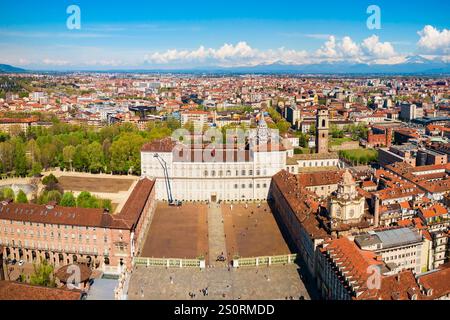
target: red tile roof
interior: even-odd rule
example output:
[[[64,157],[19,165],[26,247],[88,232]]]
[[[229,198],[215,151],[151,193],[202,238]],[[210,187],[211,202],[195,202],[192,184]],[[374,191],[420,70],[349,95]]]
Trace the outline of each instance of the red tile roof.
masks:
[[[50,288],[46,287],[38,286],[15,282],[5,281],[0,281],[0,300],[81,300],[81,292],[77,290],[72,290],[56,288]]]
[[[81,208],[44,205],[30,204],[8,203],[5,201],[0,203],[0,219],[18,221],[26,221],[36,223],[45,223],[61,225],[69,225],[91,227],[98,227],[129,230],[133,228],[137,222],[141,214],[147,200],[154,186],[154,181],[144,178],[139,181],[131,193],[121,212],[115,215],[106,212],[102,209]]]

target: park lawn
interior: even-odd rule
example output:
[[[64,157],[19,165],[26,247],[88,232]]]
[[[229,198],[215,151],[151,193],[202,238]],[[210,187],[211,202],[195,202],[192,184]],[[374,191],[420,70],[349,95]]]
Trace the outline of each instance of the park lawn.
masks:
[[[373,149],[365,149],[362,148],[358,149],[341,151],[340,153],[341,157],[342,157],[349,160],[353,160],[357,162],[361,162],[362,159],[369,161],[369,162],[375,159],[377,159],[378,155],[377,151]]]

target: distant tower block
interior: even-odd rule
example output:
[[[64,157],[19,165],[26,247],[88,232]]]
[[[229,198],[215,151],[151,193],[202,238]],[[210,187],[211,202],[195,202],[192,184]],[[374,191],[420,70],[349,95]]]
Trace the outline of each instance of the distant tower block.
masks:
[[[328,146],[329,124],[329,119],[328,110],[324,108],[318,110],[316,120],[316,152],[320,154],[327,153],[329,152]]]

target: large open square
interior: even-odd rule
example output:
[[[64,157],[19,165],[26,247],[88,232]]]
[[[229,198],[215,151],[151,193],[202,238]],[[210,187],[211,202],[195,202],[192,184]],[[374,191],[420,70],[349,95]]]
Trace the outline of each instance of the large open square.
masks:
[[[224,299],[237,300],[273,300],[298,299],[302,296],[306,299],[310,298],[300,277],[297,264],[290,265],[265,267],[232,269],[229,271],[225,268],[209,268],[202,270],[198,269],[180,268],[139,267],[134,269],[130,281],[128,293],[128,300],[191,300],[220,300]],[[208,288],[208,296],[203,295],[201,290]],[[194,299],[189,296],[190,292],[195,294]]]
[[[198,204],[186,203],[179,207],[170,207],[165,203],[160,202],[157,207],[154,214],[141,255],[144,257],[186,258],[190,259],[202,256],[207,260],[208,252],[208,236],[207,213],[207,206],[203,204]]]
[[[291,252],[283,237],[275,219],[267,203],[259,204],[222,204],[222,213],[224,221],[228,259],[231,260],[234,256],[247,257],[270,256],[288,254]]]

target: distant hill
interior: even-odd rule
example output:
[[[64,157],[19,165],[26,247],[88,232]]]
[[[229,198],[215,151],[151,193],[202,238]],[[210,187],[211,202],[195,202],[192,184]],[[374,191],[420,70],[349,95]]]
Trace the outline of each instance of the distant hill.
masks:
[[[20,68],[5,64],[0,64],[0,73],[21,73],[26,72],[26,70],[21,68]]]
[[[328,74],[332,73],[343,74],[446,74],[450,73],[450,64],[446,63],[433,61],[414,56],[415,57],[408,57],[404,63],[391,65],[376,64],[352,63],[340,62],[342,63],[327,63],[304,65],[290,65],[279,63],[268,65],[259,65],[251,67],[238,67],[221,69],[236,72],[243,72],[294,73],[307,73]]]

